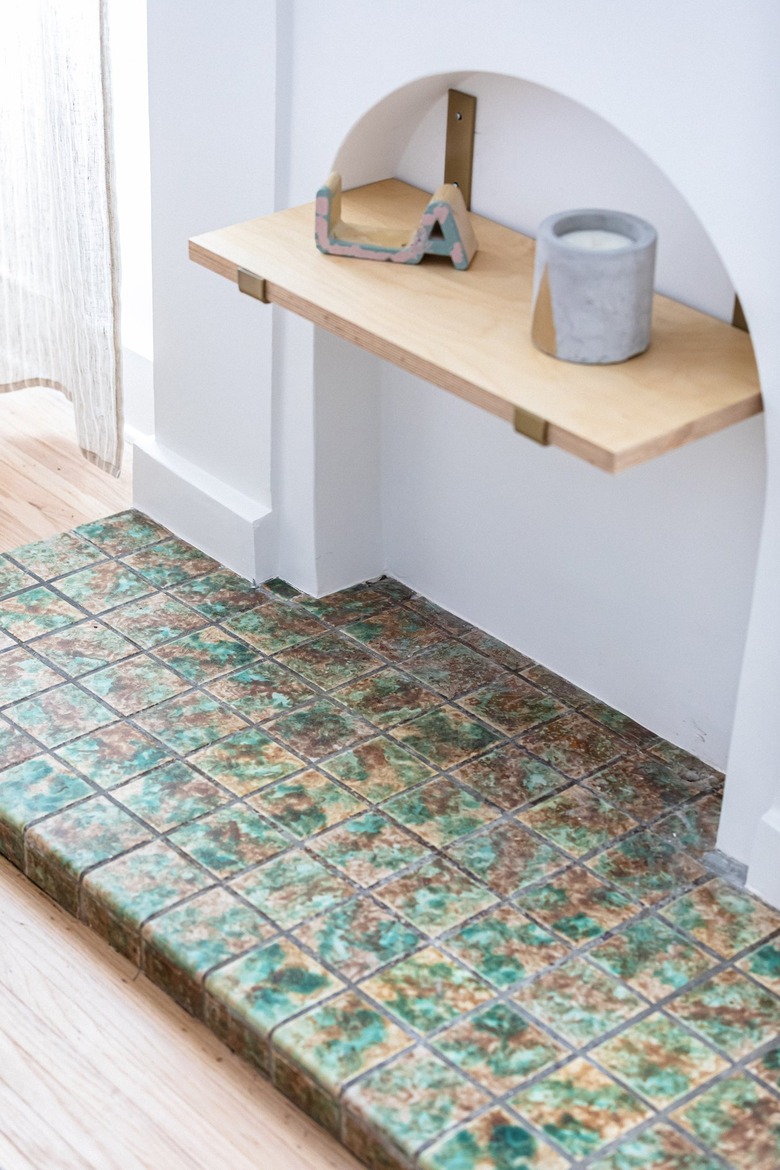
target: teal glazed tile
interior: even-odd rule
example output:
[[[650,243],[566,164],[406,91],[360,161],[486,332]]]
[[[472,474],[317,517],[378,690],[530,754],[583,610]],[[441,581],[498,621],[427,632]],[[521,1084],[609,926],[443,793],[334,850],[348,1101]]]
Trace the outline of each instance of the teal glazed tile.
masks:
[[[283,665],[301,675],[309,682],[325,690],[331,690],[383,665],[382,660],[366,652],[353,641],[335,633],[328,633],[312,641],[308,641],[280,654],[278,659]]]
[[[430,946],[385,968],[361,983],[361,990],[401,1021],[424,1035],[455,1021],[457,1017],[473,1010],[493,998],[494,992],[485,982],[436,948]]]
[[[354,620],[371,616],[390,605],[391,601],[385,594],[378,592],[369,584],[361,584],[320,598],[304,597],[299,600],[299,604],[313,615],[329,623],[339,626]]]
[[[513,821],[503,821],[499,824],[448,847],[447,854],[501,896],[509,896],[517,892],[524,886],[538,881],[569,862],[566,857]]]
[[[524,679],[514,674],[510,674],[461,700],[461,705],[505,734],[518,735],[565,713],[566,708],[550,696],[539,690]]]
[[[136,964],[140,965],[140,928],[145,920],[212,884],[213,880],[201,868],[190,863],[163,841],[153,841],[88,872],[82,882],[81,914],[85,922]]]
[[[664,908],[663,913],[670,921],[719,954],[729,957],[761,941],[780,929],[780,914],[743,890],[738,890],[717,878],[690,892]]]
[[[459,768],[454,774],[457,779],[473,788],[482,796],[507,811],[518,809],[528,803],[542,798],[571,783],[569,779],[538,760],[516,744],[505,744],[497,747],[478,759]]]
[[[271,660],[263,660],[237,672],[208,683],[206,689],[217,697],[233,706],[245,717],[255,722],[262,722],[290,711],[313,697],[316,692],[291,673]]]
[[[371,886],[427,856],[430,851],[393,823],[379,811],[368,811],[343,823],[311,841],[308,846],[319,856],[359,885],[366,887]]]
[[[22,762],[41,752],[41,748],[38,744],[19,728],[9,723],[5,719],[0,719],[0,770]]]
[[[250,582],[229,570],[220,568],[201,577],[184,582],[173,589],[174,596],[197,610],[212,622],[220,622],[260,605],[265,599],[264,595]]]
[[[414,1049],[362,1077],[347,1089],[342,1101],[348,1114],[345,1126],[346,1145],[364,1160],[373,1143],[366,1141],[362,1131],[365,1125],[372,1135],[379,1134],[406,1159],[411,1159],[419,1148],[488,1103],[490,1098],[459,1073],[435,1056],[421,1049]],[[388,1167],[398,1163],[394,1160],[385,1160],[383,1164],[374,1160],[372,1164]]]
[[[458,641],[449,641],[429,648],[401,663],[401,668],[427,686],[451,699],[498,679],[503,672],[501,668],[470,647]]]
[[[590,951],[590,958],[654,1002],[662,999],[686,986],[690,982],[704,974],[712,964],[712,960],[678,933],[656,918],[646,917],[637,920]]]
[[[731,1170],[771,1170],[780,1165],[780,1102],[759,1084],[743,1073],[738,1074],[721,1081],[676,1112],[672,1118],[697,1137],[706,1147],[725,1160]]]
[[[695,790],[718,789],[722,786],[724,778],[723,774],[684,750],[658,737],[648,745],[648,751],[666,762],[680,779],[689,785]]]
[[[151,771],[121,787],[113,790],[114,796],[146,823],[163,832],[207,813],[226,801],[227,797],[217,786],[204,778],[183,762],[173,761]]]
[[[653,904],[689,886],[695,881],[705,876],[706,872],[694,859],[680,852],[675,846],[648,829],[627,838],[617,845],[605,851],[589,863],[598,874],[644,903]]]
[[[268,725],[268,730],[294,751],[311,759],[319,759],[350,747],[355,741],[370,736],[373,732],[371,726],[328,699],[323,698],[315,701],[287,715],[278,718]]]
[[[162,542],[141,551],[133,553],[125,557],[125,563],[151,583],[155,588],[162,589],[175,585],[194,577],[217,570],[219,566],[215,560],[182,540],[176,538]]]
[[[226,879],[253,865],[269,859],[289,847],[289,840],[261,818],[258,814],[242,805],[233,805],[211,814],[170,834],[169,841],[220,878]]]
[[[292,600],[302,596],[301,592],[289,583],[280,578],[276,577],[267,580],[262,583],[262,588],[271,595],[286,600]]]
[[[79,610],[44,586],[38,586],[16,594],[0,602],[0,627],[21,641],[26,641],[33,638],[73,624],[82,619],[83,615]]]
[[[534,665],[522,673],[538,687],[552,695],[569,707],[580,708],[592,701],[593,697],[576,686],[547,668],[540,665]]]
[[[111,859],[148,840],[151,832],[105,797],[100,795],[50,817],[28,830],[26,838],[25,873],[73,915],[78,913],[79,892],[77,883],[86,869]]]
[[[383,809],[396,820],[434,846],[442,847],[496,819],[499,814],[482,800],[445,778],[436,778],[421,786],[393,797],[384,803]]]
[[[689,786],[679,779],[670,768],[649,755],[635,755],[610,766],[589,779],[588,784],[590,788],[633,816],[637,820],[650,821],[662,815],[690,798],[691,794]]]
[[[408,599],[413,596],[413,592],[409,587],[389,576],[383,575],[382,577],[371,582],[371,587],[373,591],[378,592],[396,602],[400,602]]]
[[[193,684],[204,682],[220,674],[250,665],[257,657],[256,651],[216,626],[210,626],[156,648],[155,652],[159,658]]]
[[[445,707],[430,712],[410,722],[394,728],[393,734],[407,746],[423,756],[437,767],[448,768],[464,762],[493,745],[499,738],[497,734],[451,707]]]
[[[705,1039],[727,1053],[732,1059],[737,1060],[780,1035],[780,999],[735,970],[727,969],[716,973],[707,980],[689,989],[670,1002],[667,1009]]]
[[[468,923],[446,941],[446,948],[499,990],[510,987],[553,964],[568,953],[568,947],[557,938],[510,906],[505,905]]]
[[[591,1054],[595,1060],[658,1108],[663,1108],[700,1087],[727,1067],[727,1061],[673,1020],[657,1013],[640,1021],[598,1046]]]
[[[126,567],[116,561],[104,561],[57,580],[57,589],[74,603],[91,613],[98,614],[144,596],[152,591],[149,583]]]
[[[12,551],[10,555],[27,570],[41,578],[47,580],[78,570],[103,559],[104,554],[93,545],[73,533],[66,532],[43,540],[27,544]]]
[[[463,874],[442,858],[436,858],[410,873],[395,878],[378,890],[376,896],[419,929],[431,935],[436,935],[459,925],[467,919],[495,904],[497,900],[494,894]]]
[[[365,808],[365,804],[320,773],[308,770],[289,780],[285,780],[267,787],[248,802],[257,810],[298,839],[303,839],[320,832]]]
[[[752,952],[740,961],[736,966],[780,997],[780,937],[776,937],[773,941],[762,946],[757,950]]]
[[[526,811],[518,814],[521,821],[547,840],[576,857],[582,856],[604,846],[613,838],[618,837],[635,827],[636,823],[631,817],[585,789],[575,785]]]
[[[186,685],[178,675],[148,655],[139,655],[134,658],[112,665],[82,679],[83,685],[94,694],[108,703],[123,715],[130,715],[168,699],[186,689]]]
[[[339,689],[335,696],[355,713],[384,730],[417,717],[441,704],[441,698],[406,675],[394,669],[387,668],[369,677],[352,683]]]
[[[246,795],[302,769],[304,762],[278,744],[258,728],[248,728],[200,750],[191,757],[191,762],[217,782],[237,795]]]
[[[40,818],[60,811],[77,801],[94,793],[94,789],[52,757],[42,756],[16,765],[6,770],[0,778],[0,851],[19,867],[23,869],[24,855],[24,832],[27,825]]]
[[[595,938],[614,928],[634,915],[637,909],[633,901],[620,892],[608,886],[583,869],[573,867],[540,886],[522,892],[515,899],[520,908],[539,920],[542,924],[576,944]]]
[[[25,700],[5,710],[8,716],[47,747],[54,748],[68,741],[114,721],[118,717],[109,708],[73,684],[65,684],[38,696]]]
[[[130,509],[107,518],[80,525],[73,531],[78,535],[89,540],[109,556],[116,556],[133,551],[170,537],[170,533],[160,525],[136,510]]]
[[[541,1021],[574,1047],[582,1047],[622,1025],[646,1008],[645,1002],[616,980],[595,968],[581,958],[574,957],[562,965],[544,973],[516,993],[514,1001],[528,1013]]]
[[[592,699],[578,708],[582,714],[602,725],[636,747],[644,747],[656,739],[654,733],[632,720],[626,715],[607,705],[595,699]]]
[[[345,632],[371,649],[394,661],[401,659],[445,640],[447,636],[444,630],[426,621],[418,615],[403,607],[392,607],[366,619],[351,622],[342,627]]]
[[[625,752],[626,744],[607,730],[577,714],[570,714],[543,725],[525,734],[522,739],[522,746],[561,771],[572,779],[581,779],[613,761]]]
[[[439,626],[455,637],[469,632],[472,628],[469,623],[443,608],[420,594],[412,594],[404,603],[407,607],[434,624]]]
[[[421,935],[366,897],[358,897],[298,927],[295,932],[296,938],[317,955],[320,960],[344,978],[354,982],[370,974],[380,967],[400,958],[416,948]]]
[[[328,772],[359,795],[370,801],[379,802],[428,779],[433,775],[432,769],[395,742],[383,737],[376,737],[353,749],[328,760],[324,766]]]
[[[702,859],[704,854],[715,849],[721,813],[721,794],[711,793],[685,806],[656,824],[653,829],[659,835],[698,860]]]
[[[265,601],[264,605],[226,621],[226,626],[264,654],[272,655],[291,648],[304,641],[325,634],[325,628],[321,622],[297,608],[280,601]]]
[[[144,649],[151,649],[162,643],[189,633],[203,626],[205,621],[201,614],[164,593],[155,593],[105,614],[104,620],[115,629],[130,638]]]
[[[0,556],[0,598],[4,598],[23,589],[36,586],[37,582],[34,578],[4,557]]]
[[[749,1066],[752,1072],[776,1090],[780,1092],[780,1045],[765,1052]]]
[[[217,887],[197,895],[190,900],[152,919],[143,928],[144,951],[143,964],[147,976],[193,1014],[200,1014],[204,977],[211,969],[256,947],[270,939],[274,931],[258,912],[247,906],[225,888]]]
[[[342,878],[334,874],[318,861],[297,848],[233,880],[232,887],[283,929],[290,929],[309,917],[320,914],[354,894],[354,888]]]
[[[0,705],[17,701],[38,693],[62,682],[62,677],[34,655],[20,647],[0,653]]]
[[[213,698],[200,692],[192,692],[182,697],[176,697],[148,709],[137,716],[138,724],[170,748],[183,756],[246,727],[245,721]]]
[[[521,1091],[509,1100],[509,1106],[565,1149],[570,1156],[582,1158],[594,1153],[621,1137],[651,1115],[650,1109],[637,1097],[583,1059],[578,1058]]]
[[[491,1093],[498,1096],[517,1088],[525,1081],[569,1053],[562,1046],[509,1005],[500,1002],[480,1010],[473,1016],[456,1022],[433,1041],[434,1048]]]
[[[423,1170],[566,1170],[568,1163],[545,1142],[533,1134],[514,1117],[501,1108],[495,1108],[460,1127],[422,1154],[419,1163]]]
[[[127,639],[93,619],[47,635],[35,643],[35,650],[56,668],[72,678],[90,671],[99,669],[137,653],[137,648]]]
[[[694,1147],[690,1141],[665,1123],[644,1131],[637,1137],[630,1137],[609,1154],[591,1164],[591,1170],[723,1170],[723,1162],[715,1160]]]
[[[134,778],[166,761],[170,754],[158,743],[128,723],[122,721],[58,748],[58,754],[75,769],[101,788],[109,788]]]
[[[532,659],[521,653],[505,643],[481,630],[474,628],[461,635],[461,640],[468,644],[506,669],[518,672],[534,664]]]

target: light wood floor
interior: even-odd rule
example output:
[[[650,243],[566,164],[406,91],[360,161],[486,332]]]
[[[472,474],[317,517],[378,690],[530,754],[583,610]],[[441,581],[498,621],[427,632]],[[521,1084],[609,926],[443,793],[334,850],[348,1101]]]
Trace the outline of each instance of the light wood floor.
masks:
[[[56,906],[4,860],[0,859],[0,1168],[12,1170],[360,1170],[359,1163],[145,979],[134,967]],[[69,409],[55,391],[22,391],[0,397],[0,548],[7,548],[128,506],[130,480],[113,481],[87,464],[75,450]]]

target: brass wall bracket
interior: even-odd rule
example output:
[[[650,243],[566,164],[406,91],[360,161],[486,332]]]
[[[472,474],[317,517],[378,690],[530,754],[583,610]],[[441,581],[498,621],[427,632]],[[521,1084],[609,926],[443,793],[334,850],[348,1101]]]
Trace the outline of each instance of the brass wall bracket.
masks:
[[[258,276],[244,269],[238,268],[238,287],[240,291],[266,304],[269,303],[266,293],[264,278]]]
[[[453,89],[448,91],[448,111],[447,115],[444,178],[444,183],[456,185],[462,193],[467,209],[471,207],[471,197],[473,162],[476,103],[476,97]]]
[[[549,426],[548,421],[535,414],[520,407],[515,407],[514,426],[515,431],[542,445],[549,445]]]

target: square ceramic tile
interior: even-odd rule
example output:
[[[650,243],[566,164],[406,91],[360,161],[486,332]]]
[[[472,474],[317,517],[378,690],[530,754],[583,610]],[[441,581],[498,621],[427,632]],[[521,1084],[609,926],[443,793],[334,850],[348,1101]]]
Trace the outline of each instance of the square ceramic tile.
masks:
[[[151,584],[129,569],[116,561],[104,561],[58,579],[56,588],[74,603],[91,613],[98,614],[139,598],[151,592]]]
[[[524,676],[531,680],[536,686],[554,696],[569,707],[578,708],[592,701],[592,696],[547,668],[540,665],[534,665],[524,671]]]
[[[200,628],[204,625],[205,619],[201,614],[164,593],[155,593],[106,613],[104,620],[113,628],[130,638],[144,649],[150,649]]]
[[[428,947],[385,968],[362,983],[361,990],[404,1023],[424,1034],[432,1032],[493,998],[494,992],[486,983],[435,947]]]
[[[723,1057],[674,1021],[659,1013],[645,1018],[597,1047],[590,1053],[593,1059],[659,1108],[664,1108],[698,1088],[729,1066]]]
[[[482,796],[506,810],[516,810],[528,803],[542,798],[571,783],[569,779],[540,761],[515,744],[505,744],[495,748],[478,759],[459,768],[454,774],[457,779],[473,788]]]
[[[758,1059],[750,1064],[750,1070],[777,1091],[780,1091],[780,1046],[765,1051]]]
[[[47,747],[53,748],[114,721],[117,717],[115,712],[73,684],[65,684],[26,700],[6,709],[6,715]]]
[[[181,697],[175,697],[141,712],[136,719],[139,725],[165,744],[169,748],[183,755],[187,754],[246,727],[243,719],[208,695],[196,691]]]
[[[690,788],[672,772],[670,768],[649,755],[636,755],[621,760],[591,777],[587,783],[590,788],[639,820],[647,821],[655,819],[689,799],[691,795]]]
[[[329,759],[324,766],[328,772],[365,799],[378,802],[410,788],[430,778],[433,774],[432,769],[394,741],[383,737],[376,737],[351,750]]]
[[[518,1119],[500,1108],[496,1108],[459,1127],[421,1154],[419,1164],[425,1170],[501,1170],[505,1167],[522,1167],[526,1170],[565,1170],[569,1164],[545,1142],[519,1123]]]
[[[707,871],[693,859],[679,851],[674,844],[664,840],[649,829],[626,838],[615,846],[604,851],[588,864],[599,874],[642,902],[653,904],[688,887],[695,881],[705,876]]]
[[[280,578],[276,577],[267,580],[262,583],[262,589],[273,597],[277,597],[286,600],[292,600],[304,596],[299,590],[289,583]]]
[[[461,640],[468,644],[506,669],[518,672],[534,664],[532,659],[494,637],[481,630],[475,628],[471,628],[461,635]]]
[[[441,704],[442,698],[408,676],[394,669],[387,668],[366,678],[351,683],[339,689],[334,696],[355,713],[382,729],[389,729],[399,723],[408,721]]]
[[[54,671],[38,658],[22,647],[0,652],[0,704],[5,705],[31,696],[52,687],[63,681],[62,676]]]
[[[304,839],[327,828],[364,809],[366,805],[319,772],[308,770],[289,780],[284,780],[267,787],[257,795],[250,798],[249,803],[265,816],[298,839]]]
[[[400,602],[410,599],[413,595],[413,591],[409,587],[389,576],[384,575],[380,578],[370,582],[372,591],[378,593],[394,602]]]
[[[653,828],[656,833],[700,861],[704,854],[716,848],[721,811],[721,797],[719,793],[711,793],[692,802],[657,823]]]
[[[10,635],[0,630],[0,650],[11,649],[18,645]]]
[[[292,710],[313,697],[316,692],[291,673],[271,660],[264,660],[253,664],[241,670],[208,683],[206,689],[217,697],[233,706],[245,717],[255,722],[262,722]]]
[[[736,1170],[771,1170],[780,1165],[780,1101],[744,1073],[739,1073],[720,1082],[676,1112],[674,1118],[717,1155],[728,1160],[728,1165]]]
[[[694,756],[680,748],[657,737],[648,746],[648,751],[668,764],[679,778],[696,790],[720,788],[724,779],[724,775]]]
[[[430,853],[427,848],[393,823],[379,811],[369,811],[348,820],[311,841],[310,848],[319,856],[359,885],[369,887],[424,858]]]
[[[585,870],[573,867],[543,884],[520,893],[515,900],[521,909],[573,943],[578,944],[611,930],[634,915],[638,908],[630,898],[602,882]]]
[[[410,722],[394,728],[393,735],[408,747],[421,755],[438,768],[448,768],[464,762],[495,744],[499,736],[482,724],[470,719],[452,707],[445,707],[430,712]]]
[[[488,1091],[498,1096],[517,1088],[525,1081],[568,1054],[566,1049],[509,1005],[499,1002],[478,1011],[475,1015],[457,1022],[435,1038],[433,1047]]]
[[[499,815],[497,811],[468,791],[459,787],[447,778],[436,778],[412,790],[397,795],[384,802],[383,809],[396,820],[435,847],[442,847],[496,819]]]
[[[342,627],[343,631],[376,652],[394,661],[405,658],[421,650],[446,640],[447,636],[444,630],[428,622],[410,610],[400,606],[385,610],[369,618],[348,623]]]
[[[780,928],[780,914],[746,892],[737,889],[717,878],[690,892],[664,908],[663,913],[670,921],[719,954],[730,957],[768,937]]]
[[[256,651],[216,626],[209,626],[155,648],[157,656],[191,683],[201,683],[221,674],[250,665],[257,657]]]
[[[577,858],[605,845],[612,839],[622,835],[635,827],[636,822],[622,811],[581,787],[574,786],[529,809],[518,814],[520,820],[541,836]]]
[[[168,840],[218,877],[226,879],[256,864],[269,859],[289,847],[289,840],[250,809],[242,805],[231,805],[171,833]]]
[[[334,633],[329,633],[279,654],[279,662],[300,675],[310,683],[325,690],[331,690],[382,666],[382,660],[365,651],[353,641]]]
[[[391,599],[384,593],[376,590],[369,584],[360,584],[320,598],[306,597],[301,598],[299,604],[313,615],[331,624],[340,626],[351,621],[372,616],[392,603]]]
[[[630,1137],[623,1142],[611,1153],[590,1164],[592,1170],[723,1170],[723,1164],[694,1147],[692,1143],[665,1123],[643,1131],[638,1137]]]
[[[359,739],[366,738],[373,733],[373,729],[367,724],[330,700],[322,698],[274,721],[268,725],[268,730],[294,751],[311,759],[319,759],[345,749]]]
[[[568,858],[513,821],[504,821],[447,848],[447,854],[501,896],[509,896],[517,892],[524,886],[536,882],[568,863]]]
[[[400,667],[426,686],[450,699],[473,690],[488,683],[492,683],[503,674],[503,670],[490,660],[462,642],[450,641],[429,648],[402,662]]]
[[[153,770],[121,787],[113,789],[114,796],[146,823],[163,832],[209,812],[227,800],[226,794],[183,762],[175,761]]]
[[[106,518],[80,525],[74,530],[76,534],[89,540],[109,556],[117,556],[162,540],[171,535],[166,529],[133,508]]]
[[[581,779],[616,759],[626,751],[626,744],[604,728],[576,714],[570,714],[539,727],[523,736],[521,745],[573,779]]]
[[[532,1016],[537,1018],[574,1047],[583,1047],[628,1021],[646,1008],[646,1003],[619,982],[592,966],[580,957],[574,957],[562,965],[544,973],[517,992],[514,997],[516,1003]]]
[[[187,581],[173,589],[174,596],[196,609],[210,621],[215,622],[224,621],[261,604],[265,599],[258,589],[245,579],[227,569],[218,569],[201,577]]]
[[[4,557],[0,557],[0,598],[4,598],[23,589],[36,586],[38,581],[27,573]]]
[[[169,758],[169,753],[157,742],[126,722],[119,722],[58,748],[58,755],[67,761],[72,767],[102,788],[110,788],[154,768]]]
[[[0,628],[23,642],[33,638],[73,624],[82,619],[83,615],[79,610],[44,586],[38,586],[16,594],[0,602]]]
[[[293,850],[235,879],[231,884],[244,898],[284,929],[293,928],[305,919],[321,913],[354,894],[354,887],[312,857],[300,850]]]
[[[503,677],[496,682],[460,700],[462,706],[506,734],[514,735],[527,731],[564,713],[567,709],[552,697],[539,690],[523,678],[511,674]]]
[[[125,563],[151,583],[155,588],[162,589],[175,585],[194,577],[217,570],[219,566],[213,559],[180,539],[174,538],[155,545],[142,551],[133,553],[125,557]]]
[[[260,607],[226,620],[226,626],[247,642],[264,654],[272,655],[291,648],[302,642],[325,634],[324,624],[299,609],[280,601],[267,602]]]
[[[21,869],[24,863],[24,832],[26,827],[37,819],[58,812],[77,801],[94,793],[94,789],[83,780],[50,756],[42,756],[7,768],[0,778],[0,851]]]
[[[657,738],[653,733],[631,719],[626,715],[595,699],[592,699],[578,707],[581,713],[591,719],[600,723],[609,730],[636,747],[644,747]]]
[[[521,1117],[526,1118],[547,1136],[556,1141],[572,1157],[583,1158],[621,1137],[650,1116],[651,1111],[640,1099],[580,1057],[512,1097],[508,1103]]]
[[[66,532],[46,539],[27,544],[13,550],[10,555],[28,571],[46,580],[83,568],[104,558],[104,554],[92,544],[72,533]]]
[[[86,676],[82,681],[83,686],[101,699],[103,699],[123,715],[130,715],[162,702],[186,689],[187,684],[176,674],[148,655],[139,655],[134,658],[123,661]]]
[[[667,1010],[711,1043],[726,1052],[732,1059],[737,1060],[780,1035],[780,999],[736,971],[725,969],[682,993],[668,1004]]]
[[[42,748],[19,728],[11,724],[4,719],[0,719],[0,770],[19,763],[41,752]]]
[[[555,963],[568,953],[568,947],[557,938],[510,906],[501,906],[468,923],[445,941],[444,946],[483,978],[500,990],[506,989]]]
[[[34,642],[35,650],[56,668],[72,678],[88,672],[104,667],[137,653],[136,646],[117,632],[107,628],[98,621],[90,620],[52,633]]]
[[[446,610],[440,606],[419,594],[414,593],[409,597],[404,599],[405,606],[434,624],[439,626],[454,636],[459,636],[471,630],[469,623]]]
[[[467,919],[494,904],[497,900],[494,894],[469,878],[443,859],[437,858],[410,873],[395,878],[379,889],[376,896],[418,928],[433,936],[459,925]]]
[[[246,795],[304,768],[304,762],[281,746],[258,728],[250,728],[238,732],[195,753],[189,761],[221,785],[237,795]]]
[[[738,967],[766,987],[776,995],[780,997],[780,937],[775,937],[773,941],[765,944],[749,954],[738,963]]]
[[[638,919],[589,951],[591,959],[653,1001],[667,997],[701,976],[712,966],[713,960],[661,921],[651,916]]]
[[[346,979],[355,982],[415,949],[422,937],[407,924],[365,897],[358,897],[298,927],[295,932],[296,938],[317,955],[320,960]]]

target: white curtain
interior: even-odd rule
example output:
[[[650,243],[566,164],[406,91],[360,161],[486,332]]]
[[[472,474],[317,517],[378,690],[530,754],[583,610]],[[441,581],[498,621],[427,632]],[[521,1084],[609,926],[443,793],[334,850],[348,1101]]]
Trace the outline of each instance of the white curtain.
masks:
[[[112,173],[110,97],[106,0],[0,0],[0,391],[43,385],[60,389],[73,400],[78,440],[87,459],[118,475],[121,458],[121,351],[119,341],[118,253]]]

